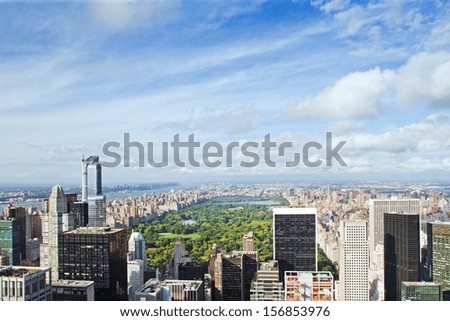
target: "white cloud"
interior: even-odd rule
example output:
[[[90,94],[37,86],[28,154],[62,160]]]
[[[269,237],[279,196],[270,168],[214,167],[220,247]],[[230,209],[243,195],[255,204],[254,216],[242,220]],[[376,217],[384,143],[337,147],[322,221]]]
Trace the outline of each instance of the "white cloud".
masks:
[[[350,2],[349,0],[330,0],[326,1],[322,0],[314,0],[316,1],[311,1],[312,5],[315,6],[319,7],[320,9],[321,10],[328,14],[336,11],[340,11],[348,7],[348,6]]]
[[[389,87],[394,75],[392,71],[388,70],[382,71],[378,68],[373,69],[365,72],[357,72],[351,73],[335,82],[332,86],[327,87],[315,96],[309,97],[295,106],[291,107],[288,112],[288,116],[299,118],[304,118],[317,117],[343,119],[364,118],[372,118],[379,115],[380,99],[382,94],[385,94]]]
[[[332,86],[328,86],[316,95],[307,98],[294,106],[289,107],[286,115],[300,119],[316,117],[338,119],[350,119],[373,118],[380,115],[383,102],[390,102],[390,107],[405,106],[415,107],[419,104],[424,103],[430,107],[450,108],[450,59],[450,53],[442,51],[435,53],[424,52],[413,56],[402,66],[396,70],[387,69],[382,72],[378,67],[368,71],[351,73],[337,80]]]
[[[347,149],[350,153],[359,157],[363,155],[366,157],[369,155],[379,158],[403,157],[404,155],[425,156],[425,154],[429,154],[434,157],[442,157],[441,153],[445,154],[450,148],[450,126],[449,122],[450,118],[450,114],[433,114],[418,122],[405,126],[388,130],[380,134],[367,133],[367,134],[356,133],[337,137],[336,139],[347,140]]]
[[[140,26],[145,24],[147,26],[159,26],[164,25],[172,21],[176,16],[176,11],[179,4],[179,0],[155,0],[149,1],[127,0],[117,0],[113,1],[97,0],[90,3],[92,16],[94,20],[100,24],[106,29],[110,31],[121,31]]]
[[[421,53],[410,58],[410,60],[402,67],[397,71],[396,84],[397,94],[400,102],[407,105],[413,105],[418,102],[425,100],[433,107],[445,107],[450,108],[450,53],[446,52],[440,52],[436,53]]]

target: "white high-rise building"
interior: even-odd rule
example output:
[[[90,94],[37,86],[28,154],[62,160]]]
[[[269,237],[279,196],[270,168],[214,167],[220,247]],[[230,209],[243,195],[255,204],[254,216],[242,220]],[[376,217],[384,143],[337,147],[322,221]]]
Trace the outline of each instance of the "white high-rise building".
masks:
[[[135,294],[138,289],[143,286],[144,282],[144,261],[137,259],[139,260],[134,260],[128,261],[127,265],[128,285],[128,301],[135,301]]]
[[[73,217],[71,213],[67,213],[67,200],[61,186],[57,185],[53,187],[53,188],[48,201],[49,212],[44,215],[42,227],[42,243],[40,249],[40,263],[41,267],[50,267],[53,280],[59,280],[58,269],[59,266],[58,261],[58,235],[62,233],[73,229]]]
[[[369,301],[369,280],[368,276],[369,270],[369,246],[367,236],[367,222],[363,220],[345,221],[341,221],[340,232],[340,239],[339,246],[340,252],[339,275],[339,301]]]
[[[129,256],[129,260],[142,260],[144,265],[144,269],[147,269],[148,264],[147,263],[146,245],[145,242],[143,235],[139,232],[133,232],[130,237],[128,245]]]

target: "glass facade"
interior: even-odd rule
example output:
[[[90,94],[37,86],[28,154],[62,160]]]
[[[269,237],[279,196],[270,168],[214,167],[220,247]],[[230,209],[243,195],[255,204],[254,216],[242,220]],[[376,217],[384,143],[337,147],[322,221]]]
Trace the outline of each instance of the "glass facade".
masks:
[[[401,301],[401,282],[406,281],[416,282],[420,280],[420,257],[419,214],[399,213],[384,213],[384,254],[385,262],[384,266],[385,284],[385,301]]]
[[[9,256],[9,262],[13,265],[19,266],[20,264],[21,255],[20,250],[20,227],[19,222],[15,219],[9,219],[5,220],[0,220],[0,245],[1,251],[0,256],[5,254]]]
[[[280,272],[280,277],[284,278],[284,271],[317,271],[316,236],[316,209],[300,208],[275,208],[273,220],[274,238],[274,259],[279,262]]]
[[[79,229],[61,234],[59,241],[59,274],[61,279],[72,280],[90,280],[94,281],[95,293],[95,300],[127,300],[127,238],[126,229],[96,228],[79,228]]]
[[[402,282],[401,287],[401,297],[402,301],[442,301],[442,289],[441,285],[436,283],[430,282]]]

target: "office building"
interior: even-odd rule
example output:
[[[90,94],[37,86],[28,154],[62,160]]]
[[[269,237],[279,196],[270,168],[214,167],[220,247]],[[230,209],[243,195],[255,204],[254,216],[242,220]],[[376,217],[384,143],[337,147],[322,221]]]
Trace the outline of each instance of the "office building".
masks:
[[[205,300],[208,297],[207,292],[212,290],[207,287],[211,285],[208,279],[207,280],[208,274],[208,264],[203,262],[186,262],[178,265],[178,272],[179,280],[201,280],[202,282],[203,291]]]
[[[51,280],[51,270],[48,268],[14,266],[3,267],[5,266],[0,266],[0,301],[51,301],[52,299],[51,284],[46,280]]]
[[[59,280],[59,275],[58,268],[59,264],[58,247],[58,237],[61,233],[73,229],[73,216],[67,211],[67,200],[64,191],[61,186],[57,185],[52,188],[52,191],[48,201],[48,213],[44,214],[42,228],[42,242],[40,250],[40,263],[41,267],[50,267],[52,270],[52,276],[53,280]]]
[[[383,244],[384,240],[384,222],[383,224],[384,213],[411,213],[420,214],[420,199],[369,199],[369,234],[370,256],[370,260],[371,264],[377,261],[375,257],[376,251],[376,246],[379,244]],[[373,266],[372,270],[383,269],[383,267]],[[384,259],[382,259],[383,263]]]
[[[27,236],[26,232],[27,218],[27,210],[23,207],[15,207],[10,204],[4,208],[4,219],[15,219],[19,227],[19,235],[20,239],[19,243],[20,249],[19,257],[20,257],[18,265],[22,263],[22,261],[26,261],[26,248]]]
[[[9,219],[0,220],[0,248],[2,249],[1,256],[9,256],[9,263],[16,266],[20,265],[21,260],[20,247],[20,228],[19,223],[15,218]]]
[[[141,287],[135,292],[135,301],[170,301],[171,297],[168,289],[163,287],[160,283],[158,279],[150,279]]]
[[[179,279],[178,269],[179,265],[187,262],[191,262],[190,258],[185,256],[185,242],[182,238],[178,237],[177,238],[174,245],[174,250],[172,264],[171,274],[175,279]]]
[[[94,281],[63,280],[52,281],[52,301],[94,301],[95,296],[94,285]]]
[[[215,301],[250,301],[250,290],[251,284],[255,277],[258,267],[258,256],[257,252],[233,252],[229,255],[225,255],[221,253],[218,253],[216,258],[214,271],[215,275]]]
[[[243,235],[243,251],[254,251],[254,235],[253,231],[248,232],[244,237]]]
[[[278,261],[270,261],[261,263],[250,291],[250,301],[284,301],[284,292],[283,282],[279,279]]]
[[[76,229],[80,227],[87,227],[89,224],[89,207],[87,202],[80,202],[77,201],[73,202],[69,202],[69,212],[71,212],[73,216],[74,222],[74,229]]]
[[[135,294],[136,290],[140,288],[144,283],[144,262],[141,260],[132,260],[127,262],[127,270],[128,292],[128,301],[135,301]]]
[[[420,281],[420,235],[419,231],[420,227],[420,218],[418,213],[384,213],[384,255],[385,263],[384,267],[385,293],[385,300],[390,301],[401,301],[401,282],[407,281],[412,282]]]
[[[113,229],[108,227],[98,228],[85,227],[70,231],[60,234],[59,243],[59,274],[61,279],[70,280],[89,280],[94,281],[95,291],[95,300],[99,301],[112,300],[110,301],[127,300],[127,234],[126,229]]]
[[[340,237],[339,248],[340,252],[339,273],[340,286],[339,293],[341,301],[369,301],[369,281],[368,277],[369,267],[369,246],[367,236],[367,222],[362,220],[349,221],[343,220],[340,226]]]
[[[401,282],[401,301],[442,301],[442,287],[440,284],[432,282]]]
[[[148,265],[147,262],[146,246],[145,241],[143,235],[139,232],[132,232],[132,233],[129,239],[128,244],[129,260],[142,260],[144,264],[144,269],[146,269]]]
[[[136,301],[203,301],[202,281],[174,280],[168,280],[160,281],[156,279],[151,279],[136,291]]]
[[[38,266],[39,264],[38,265],[40,258],[40,247],[41,243],[39,239],[37,238],[33,238],[35,239],[30,239],[27,241],[26,248],[26,255],[27,261],[30,265],[34,265]]]
[[[286,271],[284,279],[285,287],[285,297],[286,301],[333,301],[334,291],[334,283],[332,273],[327,271],[313,272]]]
[[[103,194],[102,189],[102,166],[99,160],[99,156],[91,156],[85,159],[83,155],[82,162],[82,194],[81,203],[88,203],[88,227],[101,227],[105,226],[106,216],[105,204],[106,200]],[[89,193],[88,184],[88,171],[90,166],[95,167],[95,189],[94,193]]]
[[[284,278],[284,271],[317,271],[317,265],[316,220],[317,212],[316,208],[273,208],[273,239],[274,259],[279,262],[280,278]]]
[[[450,301],[450,222],[436,222],[434,223],[427,223],[427,258],[430,280],[441,285],[444,292],[444,301]]]

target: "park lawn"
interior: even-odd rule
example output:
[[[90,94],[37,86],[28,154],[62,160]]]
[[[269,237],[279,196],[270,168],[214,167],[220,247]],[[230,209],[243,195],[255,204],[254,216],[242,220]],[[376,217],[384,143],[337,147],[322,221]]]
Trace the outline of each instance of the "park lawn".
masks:
[[[196,233],[190,234],[182,234],[164,233],[159,233],[160,238],[173,239],[177,237],[180,237],[184,239],[187,239],[196,240],[201,238],[200,234]]]

